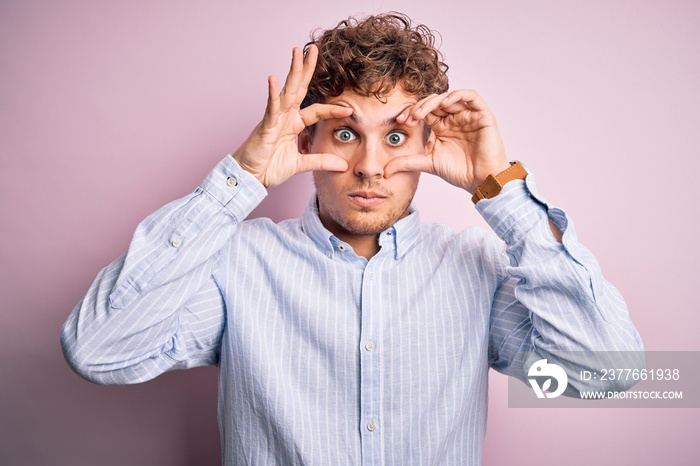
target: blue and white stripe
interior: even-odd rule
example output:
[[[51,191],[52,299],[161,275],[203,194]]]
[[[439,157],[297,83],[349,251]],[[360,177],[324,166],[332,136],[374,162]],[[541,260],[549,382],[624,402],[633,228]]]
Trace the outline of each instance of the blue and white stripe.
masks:
[[[229,157],[223,160],[193,194],[164,207],[139,224],[128,252],[104,269],[63,326],[62,342],[67,361],[81,376],[98,383],[119,384],[146,381],[168,370],[215,364],[220,368],[219,413],[225,464],[392,465],[422,464],[479,465],[485,432],[489,367],[525,380],[528,363],[560,350],[640,350],[641,342],[619,293],[603,279],[593,256],[577,242],[571,222],[564,213],[536,199],[532,177],[509,183],[497,198],[479,201],[477,208],[498,236],[477,228],[455,233],[443,225],[424,225],[415,211],[379,236],[380,252],[367,262],[321,226],[313,199],[302,218],[274,224],[268,219],[243,220],[265,195],[265,189]],[[556,242],[549,230],[548,217],[564,231],[563,245]]]

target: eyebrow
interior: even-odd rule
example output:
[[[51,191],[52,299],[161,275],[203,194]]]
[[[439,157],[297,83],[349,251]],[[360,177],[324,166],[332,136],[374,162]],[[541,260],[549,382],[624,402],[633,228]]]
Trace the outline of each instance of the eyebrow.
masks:
[[[382,123],[383,126],[391,126],[396,124],[396,120],[405,110],[414,104],[408,104],[399,111],[395,116],[385,119]],[[357,124],[362,126],[362,120],[353,112],[348,118]],[[344,107],[351,108],[349,106],[343,105],[338,105]]]
[[[414,104],[409,104],[402,108],[394,117],[384,120],[383,125],[386,126],[390,126],[396,124],[396,120],[405,110],[413,105]]]

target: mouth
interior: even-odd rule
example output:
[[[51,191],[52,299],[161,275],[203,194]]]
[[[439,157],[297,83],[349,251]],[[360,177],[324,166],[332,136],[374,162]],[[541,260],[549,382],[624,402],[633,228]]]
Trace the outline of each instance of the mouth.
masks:
[[[348,194],[350,200],[357,205],[364,207],[372,207],[376,206],[380,204],[385,200],[387,196],[375,192],[367,191],[359,191]]]

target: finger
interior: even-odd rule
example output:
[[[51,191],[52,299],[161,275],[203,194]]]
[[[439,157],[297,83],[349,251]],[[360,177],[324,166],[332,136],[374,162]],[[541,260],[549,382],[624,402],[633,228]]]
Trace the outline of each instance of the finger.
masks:
[[[280,103],[280,98],[279,83],[276,77],[272,75],[268,77],[268,98],[264,118],[264,123],[267,125],[274,124],[274,118],[279,113]]]
[[[431,127],[448,115],[441,107],[440,104],[446,95],[447,94],[434,94],[416,103],[408,112],[408,115],[405,119],[405,125],[414,126],[421,122],[423,122]]]
[[[396,120],[400,123],[412,124],[416,122],[410,117],[411,113],[425,102],[438,94],[432,94],[411,105],[406,108],[397,116]]]
[[[444,115],[444,112],[440,112],[440,104],[447,94],[434,94],[420,101],[411,108],[408,118],[406,122],[408,125],[424,120],[425,116],[437,110]]]
[[[436,117],[443,118],[449,115],[449,113],[447,112],[438,105],[438,106],[427,113],[426,114],[422,119],[423,120],[413,120],[412,118],[412,122],[426,121],[426,118],[431,115]]]
[[[299,88],[296,96],[297,100],[296,104],[300,106],[307,92],[309,84],[315,71],[318,55],[318,49],[316,45],[311,44],[308,49],[304,60],[301,81],[299,84]]]
[[[337,155],[329,153],[314,153],[310,154],[302,154],[297,167],[297,174],[300,173],[310,171],[333,171],[342,172],[347,171],[349,167],[347,161],[341,157]]]
[[[296,95],[298,94],[300,82],[301,82],[304,65],[303,51],[299,48],[295,46],[292,51],[292,59],[289,72],[286,78],[284,86],[281,92],[281,105],[285,108],[289,108],[296,99]]]
[[[446,109],[455,104],[459,104],[466,105],[469,109],[477,111],[489,110],[489,109],[484,100],[476,91],[468,89],[462,89],[453,91],[447,95],[443,101],[443,109]]]
[[[436,110],[424,116],[422,121],[426,124],[432,129],[446,116],[443,112],[439,112],[443,114],[441,115],[436,114]]]
[[[384,177],[388,178],[399,172],[413,172],[417,171],[429,173],[434,173],[432,159],[425,155],[412,155],[410,156],[401,156],[394,158],[387,163],[384,168]]]
[[[443,112],[448,115],[450,114],[454,114],[465,111],[478,111],[470,107],[468,102],[458,100],[458,101],[452,103],[448,101],[443,101],[441,104],[441,108]]]
[[[444,99],[441,105],[445,111],[454,114],[462,112],[465,117],[463,121],[472,124],[478,121],[480,126],[487,126],[496,124],[495,116],[481,96],[475,90],[462,90],[454,91]]]
[[[403,112],[395,119],[398,123],[413,127],[421,123],[428,124],[426,125],[431,126],[442,118],[448,116],[448,114],[438,107],[431,112],[426,115],[422,117],[418,117],[414,118],[412,114],[412,110],[408,109]]]
[[[437,108],[433,109],[423,117],[421,121],[422,121],[430,127],[432,128],[442,120],[450,114],[444,111],[439,105]]]
[[[305,126],[310,126],[323,119],[338,118],[344,118],[350,116],[353,112],[352,108],[338,105],[328,104],[322,104],[316,103],[300,111],[300,115]]]

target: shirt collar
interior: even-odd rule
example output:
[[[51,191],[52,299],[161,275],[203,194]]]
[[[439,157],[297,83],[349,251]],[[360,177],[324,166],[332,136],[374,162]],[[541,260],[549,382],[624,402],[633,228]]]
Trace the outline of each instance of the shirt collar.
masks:
[[[413,246],[417,241],[420,235],[420,227],[421,223],[418,211],[411,205],[408,216],[401,219],[380,234],[378,240],[382,249],[388,248],[392,251],[396,259],[402,258]],[[342,252],[347,245],[325,228],[319,218],[316,194],[314,194],[309,201],[301,221],[302,231],[313,241],[317,248],[329,257]]]

